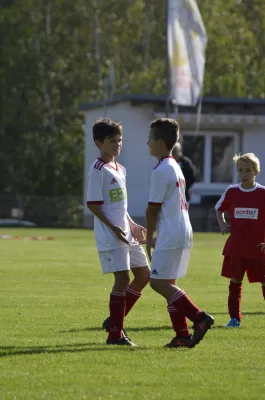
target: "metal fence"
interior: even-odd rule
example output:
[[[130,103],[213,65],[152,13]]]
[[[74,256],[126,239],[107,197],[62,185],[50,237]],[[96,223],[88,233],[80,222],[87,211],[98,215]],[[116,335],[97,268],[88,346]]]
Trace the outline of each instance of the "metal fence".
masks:
[[[20,225],[23,220],[23,225],[30,223],[40,227],[55,227],[78,228],[84,227],[83,201],[82,197],[67,196],[55,197],[17,195],[0,195],[0,223],[4,221],[7,225],[9,220],[11,225]],[[191,205],[189,212],[191,221],[194,231],[207,232],[214,232],[219,231],[214,209],[211,203],[206,205]],[[139,218],[135,217],[135,221],[144,225],[145,221],[145,217]],[[93,227],[92,222],[88,226]]]
[[[15,222],[26,221],[41,227],[83,227],[83,201],[82,197],[67,196],[55,197],[34,196],[18,195],[0,195],[0,220],[10,220],[11,225],[11,218],[15,224]]]

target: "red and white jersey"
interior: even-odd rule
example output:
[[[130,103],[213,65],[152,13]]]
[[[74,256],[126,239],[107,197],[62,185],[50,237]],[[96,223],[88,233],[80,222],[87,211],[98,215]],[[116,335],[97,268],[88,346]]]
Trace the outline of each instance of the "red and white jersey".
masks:
[[[192,229],[189,217],[185,194],[185,180],[182,172],[179,166],[173,157],[164,157],[153,170],[151,176],[150,183],[149,204],[153,204],[161,205],[156,227],[157,235],[157,240],[155,250],[159,251],[171,249],[191,247],[192,245]]]
[[[265,260],[265,255],[257,247],[260,243],[265,242],[265,187],[257,183],[256,182],[254,187],[250,189],[244,189],[240,184],[229,186],[225,193],[221,197],[215,207],[218,210],[223,212],[227,211],[230,217],[230,235],[224,247],[223,254],[228,256],[256,260]]]
[[[92,165],[89,171],[88,178],[87,203],[89,203],[101,205],[103,213],[113,225],[118,225],[126,234],[127,241],[133,242],[128,220],[127,215],[127,202],[126,179],[126,169],[116,162],[116,169],[109,164],[105,163],[102,159],[98,158]],[[99,251],[111,250],[117,248],[128,246],[117,238],[115,234],[100,220],[94,215],[94,231],[97,247]]]

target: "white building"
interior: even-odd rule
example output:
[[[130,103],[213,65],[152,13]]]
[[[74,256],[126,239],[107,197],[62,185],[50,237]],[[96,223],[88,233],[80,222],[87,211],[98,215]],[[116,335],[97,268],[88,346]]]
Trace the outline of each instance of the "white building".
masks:
[[[208,222],[212,206],[228,185],[237,182],[236,171],[232,159],[234,153],[254,152],[261,160],[261,172],[257,180],[265,186],[265,100],[214,98],[203,98],[200,130],[196,133],[196,110],[186,107],[180,107],[177,119],[180,124],[183,150],[184,155],[191,158],[197,169],[198,175],[198,182],[194,185],[190,213],[195,229],[204,230],[212,229]],[[92,216],[86,205],[87,176],[90,165],[98,156],[98,150],[93,142],[92,127],[95,121],[104,116],[122,122],[124,134],[122,151],[118,161],[127,168],[127,186],[130,216],[143,223],[148,196],[149,173],[157,161],[148,154],[147,142],[149,131],[149,124],[153,119],[166,116],[166,97],[149,95],[124,95],[119,97],[108,99],[107,104],[102,101],[80,104],[80,110],[85,113],[85,151],[84,174],[84,217],[86,226],[92,226]],[[172,105],[168,117],[176,118],[176,113]]]

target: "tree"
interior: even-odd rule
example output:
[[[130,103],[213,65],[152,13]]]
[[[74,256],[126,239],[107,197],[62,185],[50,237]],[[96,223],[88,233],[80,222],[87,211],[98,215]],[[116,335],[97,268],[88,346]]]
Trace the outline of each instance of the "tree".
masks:
[[[104,80],[108,74],[110,64],[114,65],[116,76],[116,94],[124,92],[162,94],[166,93],[166,31],[165,2],[160,0],[77,0],[73,2],[66,0],[23,0],[19,2],[2,0],[0,20],[1,42],[0,75],[1,94],[0,135],[0,166],[1,170],[0,193],[19,193],[41,195],[81,195],[83,179],[83,153],[84,149],[83,116],[78,113],[78,104],[82,101],[93,101],[104,97]],[[264,0],[197,0],[209,36],[204,89],[204,95],[217,96],[265,97],[265,4]]]

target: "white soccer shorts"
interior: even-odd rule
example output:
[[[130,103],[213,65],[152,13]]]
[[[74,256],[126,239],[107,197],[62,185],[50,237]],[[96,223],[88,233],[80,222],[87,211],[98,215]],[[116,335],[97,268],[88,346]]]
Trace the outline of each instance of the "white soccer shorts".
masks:
[[[165,280],[183,278],[186,274],[188,267],[191,252],[191,248],[178,248],[174,249],[159,251],[154,250],[152,254],[151,273],[151,278],[154,279],[167,279]]]
[[[148,265],[148,263],[143,247],[139,245],[132,245],[128,246],[106,251],[99,251],[99,257],[103,273],[105,274],[112,273],[120,271],[129,270],[132,268],[140,267],[144,267]]]

